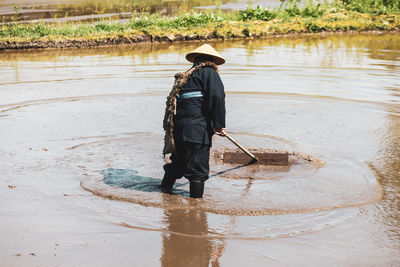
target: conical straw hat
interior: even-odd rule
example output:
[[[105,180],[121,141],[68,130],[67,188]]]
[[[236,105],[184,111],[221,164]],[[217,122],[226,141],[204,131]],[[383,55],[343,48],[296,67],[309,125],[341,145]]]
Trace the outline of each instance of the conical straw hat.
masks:
[[[186,59],[190,62],[194,63],[194,60],[196,56],[200,54],[207,55],[214,57],[215,61],[214,59],[215,64],[220,65],[224,64],[225,63],[225,59],[211,46],[209,44],[205,44],[201,46],[192,51],[186,55]]]

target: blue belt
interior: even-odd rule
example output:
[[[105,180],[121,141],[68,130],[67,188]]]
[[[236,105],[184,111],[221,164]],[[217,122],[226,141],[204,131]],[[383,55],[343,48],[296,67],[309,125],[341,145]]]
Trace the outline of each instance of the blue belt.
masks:
[[[203,95],[201,91],[189,91],[191,92],[186,92],[179,95],[178,98],[179,99],[184,99],[196,97],[202,97]]]

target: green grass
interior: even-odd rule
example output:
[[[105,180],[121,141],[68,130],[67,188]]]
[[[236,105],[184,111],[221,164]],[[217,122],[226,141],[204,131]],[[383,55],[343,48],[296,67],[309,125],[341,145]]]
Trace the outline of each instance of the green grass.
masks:
[[[210,24],[225,21],[232,19],[231,14],[214,13],[210,12],[202,13],[193,12],[173,17],[163,17],[157,14],[150,15],[147,13],[140,14],[140,16],[134,17],[124,24],[110,21],[101,21],[93,23],[61,23],[55,24],[35,23],[31,24],[17,23],[4,24],[3,26],[0,26],[0,38],[11,37],[21,37],[40,38],[46,36],[60,36],[81,37],[95,34],[122,33],[132,31],[139,31],[146,33],[150,30],[156,28],[163,30],[182,30],[195,27],[195,28],[204,27]]]
[[[400,13],[400,0],[342,0],[336,3],[337,6],[341,6],[348,10],[353,11],[364,13],[369,13],[379,15],[383,14],[387,14]]]
[[[225,14],[218,12],[217,13],[209,12],[200,13],[196,12],[189,12],[191,13],[181,14],[178,16],[172,18],[159,16],[158,14],[149,15],[147,14],[142,14],[141,16],[132,18],[126,27],[133,29],[137,29],[146,27],[155,26],[165,28],[185,28],[202,26],[210,24],[210,23],[226,21],[232,18],[229,14]]]
[[[27,24],[15,22],[0,26],[0,42],[27,42],[35,40],[54,40],[61,41],[65,39],[91,39],[100,40],[135,36],[139,35],[152,36],[197,36],[201,39],[218,38],[228,39],[233,38],[258,37],[275,34],[304,33],[327,31],[332,32],[337,31],[400,30],[400,13],[398,7],[399,0],[344,0],[331,5],[309,3],[300,8],[295,2],[288,2],[283,7],[271,10],[259,7],[250,7],[243,11],[224,13],[220,11],[198,12],[191,12],[172,17],[165,17],[158,14],[141,13],[134,16],[125,24],[111,21],[99,21],[91,23],[54,23],[50,24],[40,23]],[[369,1],[374,1],[381,9],[356,9],[359,4]],[[380,1],[392,1],[383,9]]]

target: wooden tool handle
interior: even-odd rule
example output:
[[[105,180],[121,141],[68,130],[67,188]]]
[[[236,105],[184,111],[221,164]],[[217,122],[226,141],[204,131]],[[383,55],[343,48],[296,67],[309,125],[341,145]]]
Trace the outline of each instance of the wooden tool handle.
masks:
[[[252,153],[242,146],[237,142],[228,134],[224,131],[221,132],[234,144],[246,154],[253,159],[253,160],[258,161],[258,160]]]

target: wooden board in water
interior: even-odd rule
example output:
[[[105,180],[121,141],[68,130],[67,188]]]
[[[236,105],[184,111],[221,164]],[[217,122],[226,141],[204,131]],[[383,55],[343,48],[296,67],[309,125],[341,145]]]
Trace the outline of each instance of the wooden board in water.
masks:
[[[253,153],[258,160],[257,164],[268,165],[288,166],[289,164],[289,155],[286,153],[272,153],[266,152],[260,153],[254,152],[256,153]],[[252,159],[247,155],[245,153],[239,152],[225,152],[224,155],[223,161],[224,163],[235,164],[245,164],[249,163]]]

